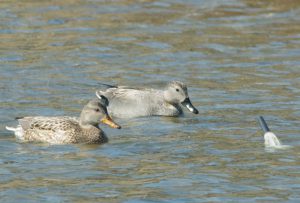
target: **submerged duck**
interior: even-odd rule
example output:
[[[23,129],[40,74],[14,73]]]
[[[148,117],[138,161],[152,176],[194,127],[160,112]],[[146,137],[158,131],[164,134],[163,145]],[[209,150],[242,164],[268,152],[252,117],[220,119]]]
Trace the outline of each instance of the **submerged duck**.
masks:
[[[102,95],[98,97],[100,99],[89,101],[84,107],[79,118],[65,116],[55,117],[46,117],[42,116],[32,117],[26,117],[18,118],[19,125],[15,128],[11,127],[6,127],[7,130],[13,131],[18,139],[22,141],[37,142],[41,142],[53,144],[58,144],[91,143],[102,143],[107,142],[107,138],[105,134],[98,126],[99,122],[105,123],[111,127],[120,129],[121,127],[113,121],[110,117],[107,112],[107,108],[108,102],[106,98]]]
[[[125,86],[117,86],[105,85],[109,87],[105,90],[100,90],[96,91],[96,95],[104,95],[109,101],[108,111],[110,115],[115,117],[124,118],[147,116],[178,116],[183,113],[180,104],[186,107],[190,111],[195,114],[198,114],[198,110],[193,106],[189,98],[187,88],[185,84],[181,82],[177,81],[173,81],[166,85],[166,86],[163,90],[143,88],[133,88]]]

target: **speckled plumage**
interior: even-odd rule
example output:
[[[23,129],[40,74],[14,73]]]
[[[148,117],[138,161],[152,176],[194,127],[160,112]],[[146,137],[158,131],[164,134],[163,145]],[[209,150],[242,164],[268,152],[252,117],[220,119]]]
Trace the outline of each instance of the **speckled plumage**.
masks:
[[[72,117],[62,116],[64,117],[25,117],[18,120],[24,132],[23,137],[20,139],[26,141],[31,141],[44,142],[53,144],[84,143],[102,143],[107,141],[107,138],[102,130],[94,126],[88,126],[84,127],[79,124],[79,120]]]
[[[53,144],[64,144],[87,143],[102,143],[107,142],[107,138],[102,130],[97,126],[103,116],[108,116],[107,112],[106,107],[98,101],[92,100],[84,107],[79,118],[73,117],[64,116],[56,117],[46,117],[42,116],[30,117],[25,117],[18,119],[19,125],[15,128],[7,127],[8,130],[14,131],[16,136],[19,140],[33,142],[43,142]]]

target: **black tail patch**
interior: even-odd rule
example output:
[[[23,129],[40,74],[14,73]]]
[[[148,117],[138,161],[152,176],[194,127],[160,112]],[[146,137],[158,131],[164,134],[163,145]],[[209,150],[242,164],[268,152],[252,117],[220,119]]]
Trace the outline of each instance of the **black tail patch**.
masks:
[[[259,116],[258,120],[261,127],[264,132],[267,133],[265,132],[270,132],[270,130],[266,122],[262,116]]]
[[[98,82],[99,85],[106,86],[108,88],[116,88],[119,86],[115,85],[112,85],[104,83]]]

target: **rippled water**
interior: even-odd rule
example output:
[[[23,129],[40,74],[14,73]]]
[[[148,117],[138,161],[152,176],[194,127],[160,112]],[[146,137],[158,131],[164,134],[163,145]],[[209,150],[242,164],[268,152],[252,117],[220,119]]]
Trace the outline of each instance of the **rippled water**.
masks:
[[[190,202],[297,202],[300,198],[300,139],[299,135],[300,101],[300,2],[296,0],[281,1],[247,0],[145,0],[141,1],[123,0],[108,1],[98,0],[67,0],[61,1],[11,0],[0,2],[0,150],[0,197],[2,202]],[[15,125],[14,117],[28,115],[78,115],[83,105],[92,97],[100,82],[126,85],[160,87],[171,80],[180,80],[188,84],[191,100],[200,111],[200,115],[193,115],[187,112],[183,118],[140,118],[116,121],[122,125],[122,131],[103,127],[111,141],[103,145],[74,145],[50,146],[42,144],[17,143],[12,134],[4,129],[5,125]],[[289,150],[265,151],[262,133],[256,120],[258,115],[264,115],[270,126],[284,144],[293,145]]]

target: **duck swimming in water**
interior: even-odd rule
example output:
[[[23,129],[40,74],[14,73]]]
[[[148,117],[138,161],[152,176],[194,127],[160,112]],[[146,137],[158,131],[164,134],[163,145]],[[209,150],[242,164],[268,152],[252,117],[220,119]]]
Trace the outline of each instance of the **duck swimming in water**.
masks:
[[[106,98],[101,95],[97,99],[89,101],[84,107],[81,113],[79,118],[73,117],[64,116],[50,117],[41,116],[31,117],[26,117],[18,118],[19,125],[15,128],[11,127],[6,127],[7,130],[13,131],[18,139],[22,141],[37,142],[41,142],[53,144],[64,144],[87,143],[94,144],[107,142],[107,138],[105,134],[97,125],[101,122],[106,124],[113,128],[122,128],[113,121],[110,117],[107,112],[107,108],[108,102]]]
[[[181,105],[185,106],[188,110],[195,114],[198,114],[198,110],[193,106],[189,98],[187,87],[184,83],[177,81],[173,81],[166,85],[163,89],[137,88],[133,88],[125,86],[110,86],[105,90],[100,90],[96,91],[96,95],[104,95],[109,101],[108,111],[110,115],[114,117],[125,118],[147,116],[179,116],[182,112]]]

